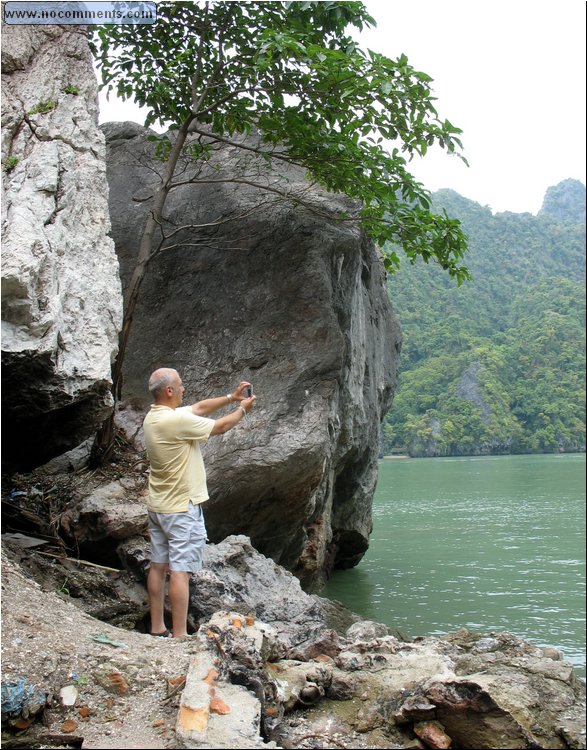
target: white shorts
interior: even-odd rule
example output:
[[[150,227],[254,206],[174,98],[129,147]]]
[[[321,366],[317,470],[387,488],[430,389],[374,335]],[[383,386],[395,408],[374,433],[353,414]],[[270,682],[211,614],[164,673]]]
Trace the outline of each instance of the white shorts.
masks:
[[[203,553],[207,537],[203,512],[201,504],[195,505],[190,503],[187,511],[178,513],[156,513],[149,510],[149,530],[151,545],[151,562],[163,564],[167,563],[170,571],[197,572],[203,567]]]

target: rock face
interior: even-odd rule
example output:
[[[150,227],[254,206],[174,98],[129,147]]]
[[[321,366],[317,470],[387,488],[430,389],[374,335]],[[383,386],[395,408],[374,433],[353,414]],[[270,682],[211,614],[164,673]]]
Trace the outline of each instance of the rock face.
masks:
[[[479,361],[473,361],[463,372],[455,388],[456,396],[464,401],[469,401],[479,413],[480,418],[484,424],[489,425],[491,421],[492,413],[491,405],[484,395],[481,383],[484,375],[484,365]],[[410,442],[408,448],[409,455],[413,457],[436,457],[446,455],[446,447],[442,439],[442,423],[435,415],[428,418],[429,434],[414,436]],[[500,439],[497,435],[493,435],[484,442],[480,441],[470,448],[470,455],[494,455],[511,453],[511,438]]]
[[[2,306],[3,414],[5,434],[3,457],[13,468],[30,469],[77,445],[93,434],[111,406],[110,371],[121,320],[121,287],[113,242],[107,235],[109,228],[103,137],[97,126],[97,86],[84,31],[81,27],[35,26],[2,26],[2,161],[3,165],[2,268]]]
[[[355,565],[366,551],[371,527],[371,500],[376,481],[380,424],[393,396],[401,333],[387,296],[385,277],[377,251],[360,230],[332,219],[335,211],[356,209],[349,201],[309,188],[302,172],[286,168],[275,174],[254,158],[243,159],[232,147],[213,148],[205,183],[176,189],[165,210],[174,247],[152,259],[143,289],[126,360],[124,398],[119,418],[136,433],[150,401],[145,385],[151,371],[162,364],[179,369],[191,401],[228,392],[242,379],[252,380],[259,401],[254,413],[239,429],[212,441],[205,451],[212,497],[207,506],[207,525],[213,542],[237,532],[249,535],[256,547],[297,575],[306,586],[320,586],[328,569]],[[148,131],[133,124],[108,125],[112,225],[120,267],[110,238],[103,135],[96,125],[96,85],[83,28],[4,26],[3,55],[3,415],[7,435],[3,456],[9,470],[28,471],[77,447],[93,435],[111,406],[110,369],[121,324],[121,282],[128,282],[158,169]],[[275,180],[304,202],[272,200],[249,183],[271,184]],[[218,182],[227,174],[239,176],[242,184]],[[175,231],[186,223],[199,225],[196,230]],[[188,168],[181,179],[194,178]]]
[[[246,166],[234,148],[222,147],[213,152],[202,184],[185,185],[173,191],[165,210],[167,233],[192,224],[199,227],[175,233],[168,243],[176,246],[151,259],[136,313],[124,369],[123,412],[129,418],[146,412],[150,400],[145,386],[151,371],[160,366],[176,367],[186,386],[185,403],[227,393],[242,379],[252,381],[258,401],[249,419],[221,438],[213,438],[205,449],[211,497],[205,508],[209,538],[216,543],[232,533],[249,535],[255,547],[297,575],[307,586],[320,585],[325,569],[355,565],[367,549],[371,525],[371,502],[376,480],[380,422],[392,402],[400,343],[400,328],[388,299],[385,276],[376,248],[358,228],[332,221],[333,210],[352,207],[340,198],[309,188],[302,172],[286,167],[277,176],[249,157]],[[120,261],[123,286],[128,282],[160,164],[154,158],[148,131],[132,123],[105,124],[112,231]],[[243,183],[275,180],[313,205],[313,210],[284,201],[269,201],[266,194]],[[188,165],[180,178],[184,181],[197,177]],[[239,176],[241,183],[219,182],[227,174]]]

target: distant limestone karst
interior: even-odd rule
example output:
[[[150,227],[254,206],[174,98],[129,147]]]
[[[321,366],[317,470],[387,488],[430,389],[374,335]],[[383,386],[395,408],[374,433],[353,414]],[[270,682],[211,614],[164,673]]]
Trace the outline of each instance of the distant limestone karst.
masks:
[[[537,215],[542,216],[549,216],[561,222],[568,223],[586,223],[586,196],[585,187],[579,180],[571,179],[566,179],[554,186],[548,188],[545,195],[541,209]]]

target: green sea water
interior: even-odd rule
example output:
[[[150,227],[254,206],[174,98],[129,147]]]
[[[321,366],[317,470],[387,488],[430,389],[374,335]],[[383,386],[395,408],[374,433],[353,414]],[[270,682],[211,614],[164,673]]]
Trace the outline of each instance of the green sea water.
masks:
[[[537,646],[557,646],[584,679],[585,669],[585,454],[544,455],[423,459],[381,459],[378,485],[373,505],[373,531],[368,552],[356,569],[336,571],[321,595],[338,600],[366,618],[398,628],[408,635],[437,635],[465,627],[478,632],[508,631]]]

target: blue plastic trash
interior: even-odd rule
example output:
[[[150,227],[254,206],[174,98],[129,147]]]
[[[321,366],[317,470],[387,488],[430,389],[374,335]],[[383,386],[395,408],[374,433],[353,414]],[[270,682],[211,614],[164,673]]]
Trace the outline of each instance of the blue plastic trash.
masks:
[[[22,717],[27,718],[40,712],[46,706],[46,697],[44,692],[27,681],[25,677],[19,677],[14,680],[9,682],[2,682],[1,689],[1,714],[2,722],[13,720]]]

